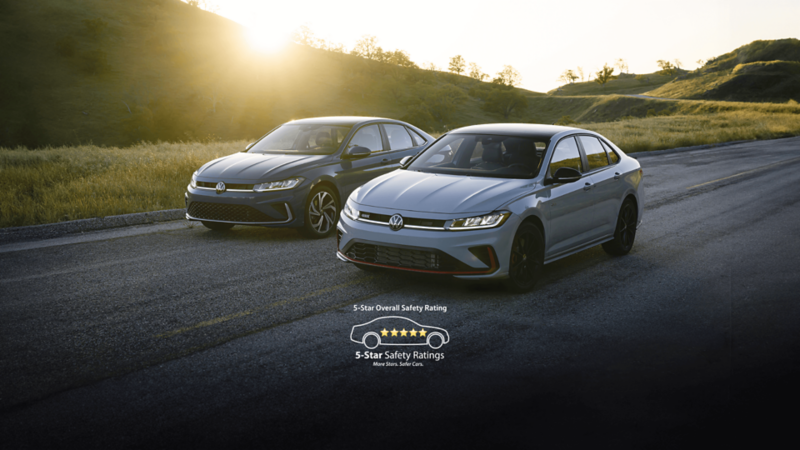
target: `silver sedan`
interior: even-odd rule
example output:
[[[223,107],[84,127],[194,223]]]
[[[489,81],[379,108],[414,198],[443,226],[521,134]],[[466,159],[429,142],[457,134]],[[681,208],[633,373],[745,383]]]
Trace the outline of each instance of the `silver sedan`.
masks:
[[[403,161],[402,168],[372,180],[352,193],[346,203],[338,224],[338,258],[364,269],[387,268],[418,272],[445,274],[467,279],[488,278],[503,279],[510,290],[520,292],[530,290],[541,276],[543,265],[600,244],[611,255],[625,255],[631,250],[645,206],[640,164],[599,133],[576,128],[525,124],[494,124],[471,126],[454,130],[444,135],[417,156]]]

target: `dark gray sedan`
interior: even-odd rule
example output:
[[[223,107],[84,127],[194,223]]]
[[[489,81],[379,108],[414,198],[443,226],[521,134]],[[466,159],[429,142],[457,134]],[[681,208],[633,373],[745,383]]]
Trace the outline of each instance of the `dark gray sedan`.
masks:
[[[200,221],[211,230],[226,230],[238,224],[243,225],[297,227],[308,237],[321,238],[330,235],[335,228],[342,202],[358,187],[374,178],[399,168],[401,159],[416,154],[434,138],[413,125],[391,119],[360,117],[322,117],[294,121],[281,125],[247,147],[245,151],[214,160],[204,165],[194,173],[185,195],[187,220]]]

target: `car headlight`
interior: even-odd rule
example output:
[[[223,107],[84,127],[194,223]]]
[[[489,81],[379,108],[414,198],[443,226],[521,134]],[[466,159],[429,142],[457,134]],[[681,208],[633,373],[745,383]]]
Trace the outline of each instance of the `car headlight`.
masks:
[[[259,184],[254,185],[254,192],[260,192],[282,190],[292,189],[301,183],[304,179],[300,177],[290,179],[270,182]]]
[[[359,211],[355,209],[348,202],[344,204],[343,212],[345,216],[346,216],[352,220],[358,220],[359,215]]]
[[[197,177],[198,171],[192,174],[190,185],[192,189],[197,187],[196,182],[197,184]]]
[[[510,212],[498,212],[490,214],[454,220],[447,230],[456,231],[474,230],[498,227],[504,223],[511,214]]]

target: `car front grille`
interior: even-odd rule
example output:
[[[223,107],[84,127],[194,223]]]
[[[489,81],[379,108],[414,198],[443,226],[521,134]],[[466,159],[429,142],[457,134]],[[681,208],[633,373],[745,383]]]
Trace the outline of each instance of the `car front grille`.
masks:
[[[276,219],[252,207],[245,205],[226,204],[199,202],[192,202],[189,207],[188,213],[191,217],[202,220],[207,220],[246,223],[260,223],[280,221],[282,219]]]
[[[253,191],[254,184],[233,184],[225,183],[226,190],[238,190]],[[209,189],[216,189],[217,183],[215,182],[204,182],[198,181],[196,183],[197,187]]]
[[[476,269],[437,249],[397,247],[352,241],[342,253],[351,261],[377,265],[400,269],[448,274],[479,274],[493,272],[497,268],[492,266],[489,270]]]
[[[403,217],[404,226],[444,229],[445,220],[438,220],[419,218]],[[377,222],[388,225],[391,215],[379,214],[361,211],[359,215],[359,219],[372,221],[373,222]]]

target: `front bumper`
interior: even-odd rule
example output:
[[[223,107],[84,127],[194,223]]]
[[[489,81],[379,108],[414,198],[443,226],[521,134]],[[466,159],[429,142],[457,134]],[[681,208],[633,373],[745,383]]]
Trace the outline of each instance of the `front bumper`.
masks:
[[[491,279],[508,277],[511,244],[520,220],[513,215],[501,226],[497,228],[471,231],[438,231],[404,228],[398,231],[392,231],[388,226],[353,220],[342,214],[337,225],[337,258],[341,261],[414,272],[444,274],[466,279]],[[373,253],[383,251],[382,256],[376,258]],[[370,257],[364,258],[364,252],[369,253]]]
[[[192,221],[202,221],[232,223],[240,225],[245,225],[285,227],[298,227],[303,225],[304,219],[304,206],[308,193],[308,188],[302,188],[280,191],[258,193],[252,192],[235,192],[229,191],[219,194],[211,189],[193,188],[189,185],[185,194],[186,212],[186,219]]]

